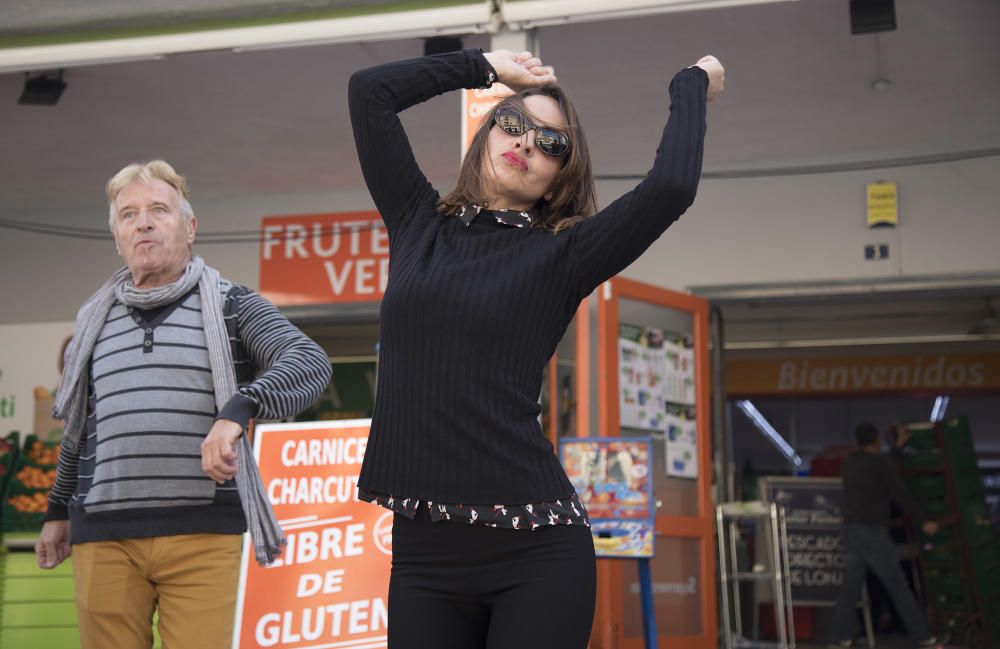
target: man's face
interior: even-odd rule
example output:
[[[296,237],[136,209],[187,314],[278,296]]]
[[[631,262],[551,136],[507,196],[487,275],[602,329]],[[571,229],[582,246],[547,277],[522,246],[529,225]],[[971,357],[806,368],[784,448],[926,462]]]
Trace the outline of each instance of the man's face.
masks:
[[[194,239],[198,221],[192,216],[189,221],[181,214],[177,190],[160,179],[154,179],[149,185],[137,180],[124,187],[114,199],[115,220],[114,235],[119,254],[132,273],[136,288],[149,288],[171,282],[182,273],[190,258],[190,246]]]

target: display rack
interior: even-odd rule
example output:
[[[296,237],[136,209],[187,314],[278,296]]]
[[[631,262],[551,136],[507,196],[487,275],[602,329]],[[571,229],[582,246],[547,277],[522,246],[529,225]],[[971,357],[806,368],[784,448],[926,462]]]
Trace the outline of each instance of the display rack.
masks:
[[[934,535],[918,532],[920,562],[929,621],[939,631],[944,631],[970,648],[1000,647],[1000,539],[991,524],[968,420],[962,415],[937,423],[914,423],[903,425],[907,438],[898,455],[907,486],[928,519],[937,522],[941,529]]]
[[[716,519],[719,561],[719,572],[722,596],[723,640],[726,649],[795,649],[795,637],[788,550],[787,532],[784,509],[776,504],[759,501],[722,503],[716,507]],[[777,642],[764,642],[747,638],[743,630],[739,584],[749,581],[763,583],[770,587],[774,607]],[[768,564],[761,570],[739,566],[737,544],[740,532],[739,524],[747,519],[757,523],[758,533],[767,538],[770,552],[766,553]]]

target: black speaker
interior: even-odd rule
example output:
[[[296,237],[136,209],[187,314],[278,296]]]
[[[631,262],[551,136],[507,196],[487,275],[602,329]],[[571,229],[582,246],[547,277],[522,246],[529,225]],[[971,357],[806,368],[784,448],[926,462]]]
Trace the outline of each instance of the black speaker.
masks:
[[[57,77],[41,74],[33,77],[27,76],[22,94],[18,100],[18,104],[51,105],[55,105],[58,101],[67,84],[63,80],[63,74],[61,69]]]
[[[439,37],[432,37],[425,39],[424,46],[424,55],[426,56],[445,53],[462,50],[463,48],[463,40],[459,37],[454,37],[443,36]]]
[[[862,34],[896,30],[896,19],[894,5],[894,0],[850,0],[850,6],[851,28],[852,34]]]

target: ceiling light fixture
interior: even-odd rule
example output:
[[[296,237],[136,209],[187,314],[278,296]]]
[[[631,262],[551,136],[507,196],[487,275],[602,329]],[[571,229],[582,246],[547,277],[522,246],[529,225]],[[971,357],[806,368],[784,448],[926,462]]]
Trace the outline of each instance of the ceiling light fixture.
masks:
[[[891,78],[883,71],[882,64],[880,41],[879,35],[876,33],[874,36],[875,47],[876,75],[870,80],[869,85],[873,90],[880,92],[884,91],[890,88],[893,82]]]
[[[943,419],[950,400],[948,396],[941,395],[936,397],[930,417],[930,422],[939,422]]]
[[[619,0],[615,2],[604,0],[503,0],[500,7],[503,20],[511,29],[529,29],[534,27],[583,22],[610,20],[674,12],[733,7],[748,5],[792,1],[797,0]]]
[[[801,458],[784,438],[777,431],[770,423],[749,400],[738,400],[736,405],[757,429],[793,464],[797,467],[801,466],[803,462]]]
[[[33,76],[26,74],[25,84],[21,95],[18,100],[18,104],[29,105],[56,105],[67,85],[63,79],[63,71],[59,70],[56,74],[40,74]]]

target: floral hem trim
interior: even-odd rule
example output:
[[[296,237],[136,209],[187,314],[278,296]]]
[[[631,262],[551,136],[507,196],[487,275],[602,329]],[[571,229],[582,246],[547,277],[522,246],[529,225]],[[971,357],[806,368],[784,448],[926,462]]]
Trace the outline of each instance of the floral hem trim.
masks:
[[[559,525],[578,525],[590,527],[589,517],[585,508],[575,493],[569,497],[552,502],[521,505],[475,505],[439,503],[410,498],[400,498],[359,489],[358,499],[369,502],[414,519],[421,504],[425,504],[432,521],[449,521],[483,525],[496,528],[533,530],[538,528]]]

